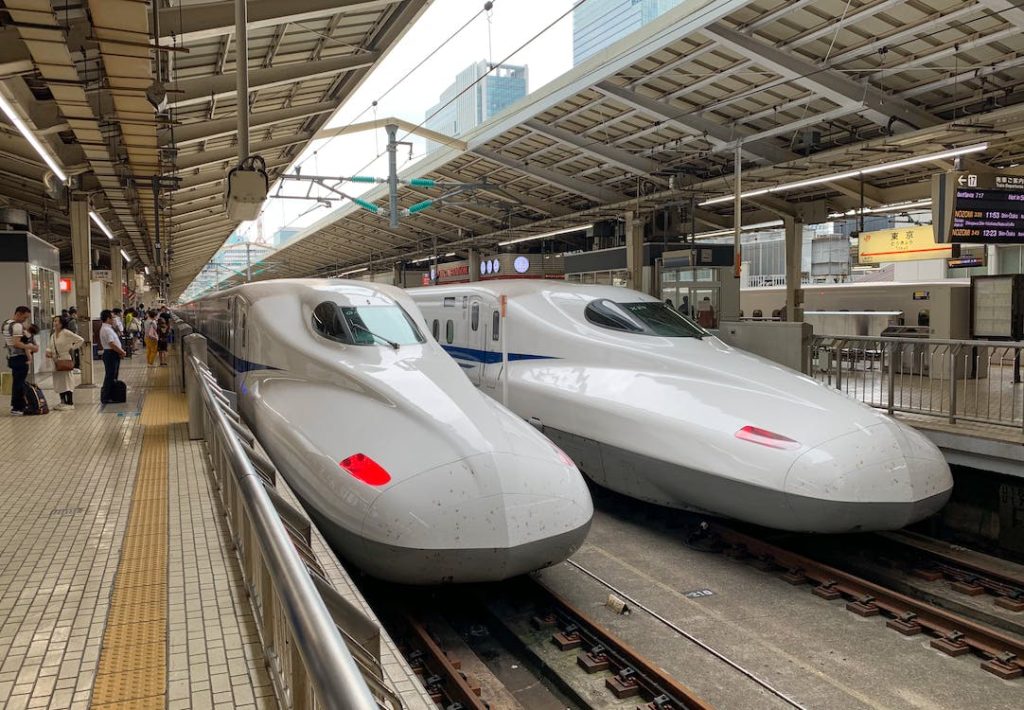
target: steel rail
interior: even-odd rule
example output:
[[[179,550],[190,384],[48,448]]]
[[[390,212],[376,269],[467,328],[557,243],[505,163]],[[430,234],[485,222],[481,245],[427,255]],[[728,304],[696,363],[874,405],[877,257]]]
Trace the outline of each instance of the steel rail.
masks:
[[[375,710],[379,707],[307,570],[263,485],[262,478],[250,461],[236,432],[204,374],[206,369],[198,359],[190,356],[189,361],[198,381],[207,413],[217,431],[206,431],[208,441],[217,435],[223,444],[222,449],[235,476],[241,500],[247,513],[296,646],[307,671],[318,706],[334,710]]]
[[[1005,679],[1021,677],[1024,673],[1024,642],[962,616],[892,590],[838,569],[716,523],[710,523],[708,530],[720,540],[749,555],[772,563],[788,571],[787,580],[793,583],[813,582],[815,594],[829,600],[848,598],[847,609],[862,616],[886,615],[889,619],[887,626],[905,635],[926,632],[935,637],[931,642],[931,647],[953,656],[974,652],[985,658],[980,665],[983,669]]]
[[[630,595],[571,559],[567,563],[611,591],[636,608],[640,609],[655,619],[746,677],[776,697],[797,710],[808,710],[806,707],[752,672],[726,656]],[[542,587],[546,593],[557,599],[556,595],[545,587]],[[695,702],[704,703],[694,694]],[[693,707],[712,707],[704,704]],[[581,618],[588,618],[577,611]],[[664,671],[657,671],[664,676]]]
[[[436,663],[437,668],[446,678],[448,682],[444,688],[450,699],[458,703],[467,710],[488,710],[488,706],[470,686],[465,677],[447,656],[445,652],[431,636],[425,625],[410,615],[405,615],[405,621],[414,637],[412,643],[420,646]],[[423,677],[422,681],[426,687],[427,678]]]

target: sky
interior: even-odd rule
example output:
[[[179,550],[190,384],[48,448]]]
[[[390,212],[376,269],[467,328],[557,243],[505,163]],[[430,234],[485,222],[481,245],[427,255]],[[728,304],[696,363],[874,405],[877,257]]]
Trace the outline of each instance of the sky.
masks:
[[[496,63],[526,64],[529,69],[529,92],[535,91],[572,68],[572,12],[520,51],[516,50],[570,9],[575,0],[494,0],[491,12],[481,14],[426,61],[422,61],[483,8],[483,0],[435,0],[425,12],[326,126],[335,127],[393,116],[418,124],[424,119],[426,110],[438,102],[441,92],[454,81],[456,73],[481,59]],[[302,173],[330,176],[364,175],[387,177],[386,156],[375,160],[387,145],[384,129],[312,142],[300,157]],[[305,227],[329,212],[315,203],[296,200],[270,200],[264,209],[263,230],[267,238],[282,226]],[[287,182],[281,194],[306,194],[309,183]],[[413,137],[413,161],[423,156],[425,149],[423,140]],[[410,164],[408,149],[399,148],[399,170]],[[352,185],[345,190],[354,197],[369,188]],[[248,225],[240,230],[250,239],[255,238],[255,229]]]

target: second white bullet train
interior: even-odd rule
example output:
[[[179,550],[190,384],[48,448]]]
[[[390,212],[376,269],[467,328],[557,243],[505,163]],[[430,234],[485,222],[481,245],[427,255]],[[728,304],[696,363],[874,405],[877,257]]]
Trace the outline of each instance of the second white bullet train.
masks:
[[[589,529],[593,508],[586,484],[573,462],[533,428],[471,386],[451,359],[429,335],[417,309],[405,293],[393,287],[339,280],[278,280],[240,286],[191,303],[178,311],[208,340],[211,365],[222,384],[237,391],[241,414],[338,552],[377,578],[412,584],[501,580],[564,560],[578,548]]]
[[[624,288],[537,280],[505,280],[410,290],[437,338],[475,384],[496,398],[503,397],[503,346],[508,353],[507,406],[553,439],[594,482],[630,496],[668,506],[702,510],[778,529],[827,533],[896,529],[933,514],[945,504],[952,490],[952,476],[939,450],[920,433],[801,374],[729,346],[654,297]],[[507,297],[507,318],[501,318],[499,298]]]

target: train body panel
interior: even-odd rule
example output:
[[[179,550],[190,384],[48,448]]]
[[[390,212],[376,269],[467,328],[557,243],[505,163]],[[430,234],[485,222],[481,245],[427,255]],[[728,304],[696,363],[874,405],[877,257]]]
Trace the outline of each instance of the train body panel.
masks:
[[[489,281],[484,283],[414,289],[410,292],[441,341],[474,383],[496,399],[502,396],[503,347],[508,351],[508,407],[543,430],[576,460],[587,475],[600,484],[626,494],[665,505],[701,509],[773,527],[818,532],[898,528],[939,509],[948,497],[952,483],[948,467],[936,447],[914,430],[799,373],[727,345],[704,332],[698,337],[675,337],[610,329],[590,320],[606,317],[590,305],[610,301],[615,309],[629,303],[653,318],[663,318],[658,299],[617,287],[567,284],[548,281]],[[506,320],[500,318],[499,295],[508,295]]]
[[[238,393],[239,409],[289,483],[340,552],[376,577],[410,583],[482,581],[523,573],[564,559],[583,542],[593,512],[588,492],[576,467],[548,439],[471,386],[443,350],[429,336],[415,306],[402,291],[390,287],[331,280],[285,280],[241,286],[185,307],[198,332],[208,336],[211,359],[220,380]],[[394,348],[384,341],[397,332],[405,339]],[[360,342],[340,342],[338,333]]]

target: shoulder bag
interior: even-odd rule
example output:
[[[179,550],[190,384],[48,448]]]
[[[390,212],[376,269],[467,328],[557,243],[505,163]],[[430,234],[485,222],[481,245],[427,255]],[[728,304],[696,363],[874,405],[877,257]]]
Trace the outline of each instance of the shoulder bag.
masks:
[[[71,358],[61,359],[59,356],[56,343],[56,335],[52,340],[54,359],[54,369],[59,372],[66,371],[72,371],[74,368],[74,362]]]

